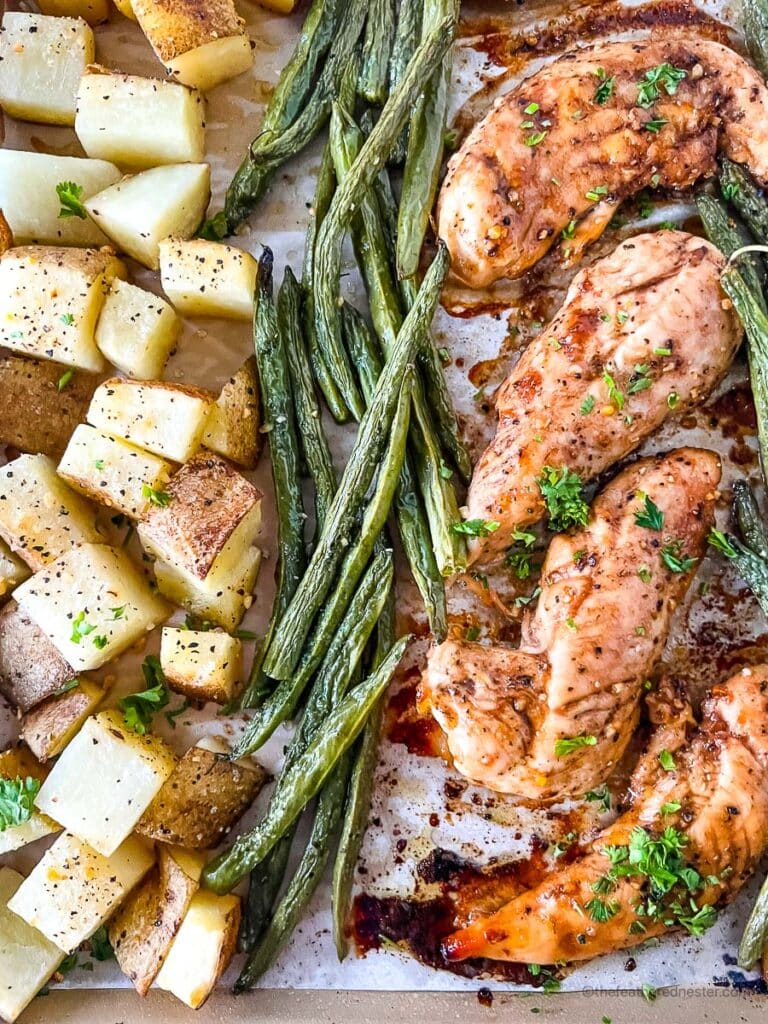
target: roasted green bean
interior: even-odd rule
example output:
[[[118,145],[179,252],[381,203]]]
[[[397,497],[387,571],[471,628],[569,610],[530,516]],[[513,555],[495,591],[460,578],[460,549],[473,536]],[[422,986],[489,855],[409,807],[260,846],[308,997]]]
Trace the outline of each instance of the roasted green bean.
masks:
[[[367,17],[361,69],[359,79],[359,94],[369,103],[383,105],[387,99],[389,63],[395,32],[395,19],[394,0],[369,0],[369,8]]]
[[[733,483],[734,508],[740,531],[746,545],[762,558],[768,560],[768,535],[756,501],[748,483],[743,480],[738,480]]]
[[[745,38],[750,56],[762,74],[764,78],[768,78],[768,5],[765,0],[742,0],[741,8],[744,25]]]
[[[421,33],[423,3],[419,0],[400,0],[397,16],[396,30],[392,48],[389,71],[389,87],[390,93],[397,87],[418,44]],[[389,158],[389,163],[398,166],[404,163],[407,143],[407,125],[401,133]]]
[[[708,238],[715,245],[728,257],[743,246],[751,244],[754,240],[745,226],[729,215],[727,208],[721,201],[707,194],[700,194],[695,201]],[[761,307],[766,308],[762,288],[763,264],[759,257],[747,256],[739,264],[739,269],[746,282],[760,303]]]
[[[737,210],[756,240],[763,244],[768,244],[768,205],[763,198],[760,191],[747,171],[739,165],[724,158],[721,165],[720,178],[721,188],[724,194]]]

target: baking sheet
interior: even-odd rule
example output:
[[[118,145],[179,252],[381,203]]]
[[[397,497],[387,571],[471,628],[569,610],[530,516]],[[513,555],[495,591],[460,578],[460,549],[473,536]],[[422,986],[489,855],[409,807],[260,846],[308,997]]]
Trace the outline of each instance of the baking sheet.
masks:
[[[532,839],[554,841],[568,831],[572,808],[533,810],[475,787],[445,786],[462,780],[440,758],[421,756],[386,738],[382,745],[371,824],[362,851],[359,888],[377,896],[406,896],[421,887],[416,865],[436,846],[480,863],[528,856]],[[449,288],[435,322],[436,341],[450,351],[453,361],[447,373],[472,446],[478,451],[493,428],[490,398],[522,346],[556,307],[566,280],[555,274],[537,283],[534,302],[515,285],[478,298]],[[636,3],[575,5],[560,3],[482,5],[482,12],[468,10],[455,60],[452,111],[461,126],[488,107],[494,96],[545,59],[536,48],[557,35],[572,42],[573,34],[540,31],[553,17],[564,26],[581,21],[583,38],[601,22],[623,32],[622,9],[642,7]],[[328,888],[324,884],[276,965],[261,979],[263,987],[433,991],[520,988],[507,983],[464,978],[427,967],[402,952],[384,949],[338,964],[331,939]],[[732,952],[752,896],[748,890],[703,939],[672,938],[582,966],[563,980],[565,990],[608,989],[733,981]],[[248,4],[243,10],[256,45],[256,69],[210,94],[208,103],[207,142],[216,202],[259,123],[265,101],[292,47],[300,18],[281,18]],[[726,575],[704,598],[693,587],[678,616],[664,659],[701,690],[742,656],[753,657],[767,642],[764,622],[739,583]],[[305,226],[321,149],[319,144],[286,167],[238,243],[257,255],[265,243],[274,249],[277,281],[285,264],[300,268]],[[166,377],[213,388],[224,382],[250,351],[249,325],[199,320],[187,322],[181,343],[166,372]],[[734,473],[743,474],[744,449],[756,448],[750,432],[724,437],[721,417],[702,413],[653,437],[646,452],[691,443],[717,448],[724,460],[724,488]],[[130,73],[159,74],[159,66],[136,26],[120,18],[96,31],[99,61]],[[254,478],[265,493],[264,526],[260,543],[266,554],[246,628],[262,630],[270,609],[274,563],[274,517],[267,459],[263,460]],[[209,712],[185,712],[172,732],[159,718],[160,729],[180,752],[207,733],[230,737],[239,730],[238,721],[217,718]],[[6,123],[6,146],[77,154],[81,152],[71,130]],[[498,616],[464,580],[451,594],[452,612],[462,616],[472,607],[489,634],[500,628]],[[128,984],[112,964],[96,964],[93,974],[75,970],[64,982],[66,987],[109,988]],[[137,688],[139,660],[154,647],[150,645],[108,670],[117,677],[109,702]],[[736,25],[738,11],[711,0],[698,5],[662,0],[664,7],[695,22],[698,10]],[[271,771],[278,771],[290,730],[282,728],[258,756]],[[682,222],[690,211],[682,204],[659,205],[651,218],[625,228],[629,232],[672,217]],[[361,284],[350,264],[343,279],[343,294],[361,306]],[[349,434],[330,428],[339,467],[350,442]],[[12,862],[27,870],[40,857],[39,845],[19,852]],[[0,747],[16,733],[14,719],[0,709]],[[727,397],[745,374],[739,363],[717,393]],[[137,283],[159,290],[154,275],[133,266]],[[402,614],[415,612],[403,569]],[[699,579],[722,573],[722,562],[704,561]],[[406,669],[417,665],[425,644],[415,644]],[[267,797],[264,793],[249,818],[257,817]],[[580,827],[588,826],[590,809],[579,816]],[[613,232],[604,245],[613,246],[620,236]]]

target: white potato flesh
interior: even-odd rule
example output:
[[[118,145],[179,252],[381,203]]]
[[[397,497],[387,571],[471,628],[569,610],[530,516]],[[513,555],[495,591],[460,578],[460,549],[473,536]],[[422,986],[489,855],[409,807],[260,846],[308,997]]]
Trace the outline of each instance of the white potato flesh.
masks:
[[[199,581],[194,582],[175,567],[161,561],[156,562],[154,568],[159,591],[170,600],[184,608],[194,616],[211,622],[229,631],[236,629],[252,602],[252,596],[261,561],[261,550],[252,546],[243,553],[241,564],[228,579],[219,578],[216,589],[208,592]]]
[[[115,280],[105,300],[97,326],[95,337],[97,346],[109,362],[128,375],[140,379],[161,378],[166,363],[177,342],[182,324],[169,304],[153,293],[121,280]]]
[[[107,919],[152,866],[154,858],[151,848],[136,836],[131,836],[109,857],[105,857],[69,833],[65,833],[55,841],[9,901],[8,908],[68,954],[91,936]]]
[[[85,544],[66,553],[16,589],[14,596],[19,605],[48,637],[69,664],[77,671],[96,669],[125,651],[168,616],[168,608],[153,592],[143,576],[124,551],[101,544]]]
[[[0,541],[0,597],[9,593],[20,583],[30,575],[30,570],[26,563],[16,555],[4,541]]]
[[[38,570],[71,549],[73,545],[98,542],[102,539],[96,528],[94,510],[66,485],[57,475],[54,462],[45,455],[23,455],[0,468],[0,535],[15,553],[19,555],[33,570]]]
[[[159,165],[200,162],[204,154],[204,100],[200,93],[179,83],[97,70],[82,76],[78,90],[75,131],[88,156],[104,159],[130,169],[145,169]]]
[[[107,20],[109,15],[109,7],[108,0],[38,0],[38,6],[43,14],[56,16],[75,17],[82,18],[91,25],[99,24]]]
[[[76,97],[80,79],[88,64],[93,62],[95,55],[95,41],[91,28],[82,20],[16,12],[5,12],[0,31],[0,104],[6,113],[20,120],[62,125],[74,125]]]
[[[178,312],[184,315],[199,316],[217,316],[248,321],[252,319],[257,270],[256,260],[248,252],[227,244],[199,239],[166,238],[159,246],[162,288]]]
[[[170,748],[158,736],[137,734],[126,727],[121,712],[112,709],[89,718],[58,759],[39,792],[35,802],[39,810],[55,818],[63,827],[104,856],[113,854],[130,833],[175,766],[176,759]]]
[[[57,471],[72,487],[94,500],[117,510],[134,519],[139,517],[149,506],[151,491],[162,491],[171,473],[171,466],[165,460],[112,435],[103,432],[87,424],[81,424],[75,429]]]
[[[8,904],[24,881],[23,876],[9,867],[0,867],[0,1018],[13,1023],[55,971],[64,957],[63,951],[42,934],[9,909]]]
[[[221,632],[195,630],[165,627],[162,632],[160,656],[161,664],[170,688],[192,699],[205,700],[225,703],[231,700],[239,681],[242,662],[242,644],[240,640]]]
[[[106,244],[107,237],[90,217],[81,218],[76,216],[60,217],[62,206],[55,187],[61,183],[72,182],[82,188],[81,197],[84,201],[120,180],[121,173],[115,165],[106,161],[13,150],[3,148],[0,152],[0,206],[12,231],[16,244],[36,243],[78,246],[100,246]]]
[[[170,234],[189,239],[201,223],[210,198],[210,166],[204,163],[186,163],[153,168],[125,179],[88,200],[85,205],[91,217],[119,249],[151,269],[159,269],[159,243]]]
[[[95,343],[96,324],[108,289],[114,277],[125,272],[123,265],[107,250],[38,246],[9,249],[0,259],[0,344],[15,352],[55,361],[77,369],[100,373],[105,367],[105,362]]]
[[[36,810],[32,810],[31,815],[24,821],[17,825],[12,825],[0,831],[0,855],[9,853],[60,830],[60,826],[50,818]],[[0,752],[0,779],[7,779],[11,780],[33,778],[42,782],[45,776],[45,770],[32,754],[22,744]]]
[[[177,56],[167,62],[165,66],[175,80],[204,92],[247,71],[253,65],[254,59],[250,41],[247,35],[241,34],[211,41]]]
[[[199,891],[193,898],[183,922],[174,940],[167,957],[156,979],[157,986],[171,993],[193,1009],[199,1008],[206,1000],[229,963],[235,949],[240,917],[240,902],[238,896],[228,895],[221,896],[207,891]]]
[[[105,382],[96,389],[87,414],[87,421],[102,430],[125,439],[147,450],[176,462],[185,462],[198,450],[213,398],[198,389],[158,381],[146,382],[115,378]]]

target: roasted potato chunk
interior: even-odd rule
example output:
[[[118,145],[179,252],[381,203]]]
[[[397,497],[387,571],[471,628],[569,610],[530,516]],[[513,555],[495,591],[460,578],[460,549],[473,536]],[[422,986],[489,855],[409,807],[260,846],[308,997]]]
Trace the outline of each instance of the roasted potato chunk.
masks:
[[[0,357],[0,402],[3,412],[0,422],[0,443],[11,445],[23,452],[47,455],[55,459],[60,458],[75,427],[85,420],[86,411],[99,380],[98,375],[82,372],[73,372],[64,366],[51,362],[13,356]]]
[[[205,447],[247,469],[254,469],[258,461],[262,439],[258,375],[255,355],[251,356],[224,386],[209,414],[202,442]]]
[[[154,294],[123,281],[115,280],[104,304],[97,326],[95,340],[102,354],[115,366],[131,377],[142,379],[159,378],[180,334],[181,323],[169,304]]]
[[[177,844],[192,849],[207,849],[217,845],[226,832],[243,813],[259,793],[267,778],[265,771],[255,761],[252,767],[246,767],[210,750],[196,746],[187,751],[139,821],[136,830],[140,835],[162,842]]]
[[[189,576],[177,568],[159,560],[155,562],[155,576],[160,593],[198,618],[212,623],[232,632],[237,628],[250,604],[261,561],[261,550],[255,546],[245,550],[240,564],[227,574],[217,575],[215,587],[208,589],[208,581],[201,583],[191,580]]]
[[[75,17],[80,17],[92,25],[100,24],[108,19],[109,13],[109,6],[107,0],[39,0],[38,5],[43,13],[47,15]]]
[[[25,580],[30,574],[29,567],[0,539],[0,600],[11,592],[17,585]]]
[[[226,703],[232,699],[239,681],[242,662],[242,642],[226,633],[165,627],[162,632],[160,659],[164,674],[171,689],[193,700]]]
[[[30,817],[21,824],[9,826],[0,832],[0,855],[10,852],[60,830],[60,826],[47,816],[33,809]],[[46,775],[46,770],[26,748],[17,745],[0,753],[0,779],[7,779],[11,780],[32,778],[42,782]]]
[[[79,730],[87,718],[93,713],[104,698],[105,691],[89,679],[79,677],[63,685],[60,692],[56,693],[37,704],[22,716],[20,727],[20,736],[38,760],[43,764],[55,757],[62,751]]]
[[[190,876],[176,857],[173,848],[162,846],[157,851],[157,863],[110,922],[109,937],[121,970],[129,978],[140,995],[145,996],[161,968],[193,898],[199,887],[200,870]]]
[[[227,244],[198,239],[166,238],[159,245],[161,279],[164,292],[177,310],[183,315],[196,316],[214,316],[251,321],[253,314],[254,296],[257,274],[257,261],[245,250]]]
[[[15,601],[11,600],[0,611],[0,692],[15,709],[26,712],[70,683],[76,675],[75,671],[61,655],[45,634]]]

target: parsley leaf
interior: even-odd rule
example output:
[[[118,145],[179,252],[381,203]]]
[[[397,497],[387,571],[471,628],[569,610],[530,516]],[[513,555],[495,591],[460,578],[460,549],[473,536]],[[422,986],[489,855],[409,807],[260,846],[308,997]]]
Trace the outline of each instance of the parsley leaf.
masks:
[[[56,185],[56,192],[60,202],[59,218],[67,218],[76,217],[83,220],[87,218],[87,212],[82,202],[83,186],[79,185],[74,182],[61,182]]]
[[[596,89],[593,99],[599,105],[605,105],[613,94],[615,82],[615,76],[607,77],[604,68],[597,68],[596,74],[600,82]]]
[[[142,670],[147,688],[144,691],[129,695],[121,699],[120,704],[126,726],[140,735],[145,735],[151,723],[154,713],[167,705],[170,698],[166,680],[158,658],[152,654],[143,659]]]
[[[171,500],[171,496],[168,492],[156,489],[145,483],[142,487],[142,495],[149,500],[150,504],[160,507],[167,507]]]
[[[79,612],[73,621],[73,626],[70,641],[75,644],[80,644],[81,640],[92,632],[97,627],[93,624],[88,622],[85,617],[86,614],[84,610]]]
[[[661,118],[657,118],[644,123],[642,127],[647,131],[654,134],[658,134],[662,127],[669,123],[668,119]]]
[[[603,376],[603,380],[607,388],[609,400],[619,412],[623,409],[625,402],[625,396],[617,386],[614,379],[610,373],[604,371]]]
[[[597,742],[596,736],[592,735],[582,735],[569,738],[565,738],[557,740],[554,747],[555,756],[562,757],[569,755],[582,747],[595,746]]]
[[[681,809],[681,804],[677,801],[670,801],[663,804],[660,809],[661,815],[666,815],[675,813]]]
[[[91,954],[95,960],[102,962],[114,958],[115,954],[108,937],[107,925],[101,925],[91,937],[90,942]]]
[[[646,72],[644,77],[638,84],[637,105],[643,108],[648,108],[660,97],[662,88],[670,96],[675,95],[681,81],[687,77],[687,72],[683,69],[674,67],[671,63],[666,62],[652,68]]]
[[[584,794],[584,799],[588,802],[600,803],[602,811],[607,812],[611,810],[611,795],[607,787],[603,786],[597,789],[591,790]]]
[[[74,377],[74,370],[69,369],[63,373],[57,382],[57,391],[60,392],[64,390]]]
[[[529,577],[533,568],[531,549],[536,540],[536,534],[516,529],[512,534],[512,538],[515,543],[508,551],[504,561],[514,572],[518,579],[524,580]]]
[[[580,415],[585,416],[593,411],[595,404],[595,400],[594,395],[588,394],[581,404],[580,409]]]
[[[475,519],[465,520],[451,524],[450,528],[453,533],[473,536],[478,537],[485,537],[495,532],[500,527],[500,523],[496,521],[488,521],[477,518]]]
[[[655,531],[661,531],[664,519],[663,514],[659,508],[647,494],[637,495],[642,498],[644,503],[642,509],[635,512],[635,521],[636,525]]]
[[[604,901],[598,898],[594,898],[586,903],[585,908],[593,920],[599,923],[605,923],[618,913],[620,906],[617,901]]]
[[[658,755],[658,762],[664,770],[669,772],[676,770],[676,763],[672,754],[668,750],[664,749]]]
[[[557,532],[565,530],[573,526],[585,526],[589,518],[589,507],[583,497],[582,481],[576,472],[572,472],[564,465],[560,470],[546,465],[536,480],[546,504],[549,520],[549,529]]]
[[[685,555],[683,548],[683,542],[679,539],[670,542],[664,545],[661,550],[661,557],[664,564],[674,573],[686,573],[696,565],[697,559]]]
[[[19,776],[14,779],[6,778],[0,778],[0,833],[8,828],[20,825],[29,820],[32,814],[34,800],[41,786],[40,780],[29,777],[23,778]]]
[[[597,202],[608,193],[608,185],[599,185],[591,189],[585,194],[585,198],[589,201],[593,202]]]
[[[713,528],[708,535],[708,541],[709,545],[724,554],[727,558],[732,559],[738,556],[738,552],[727,536],[722,532]]]

